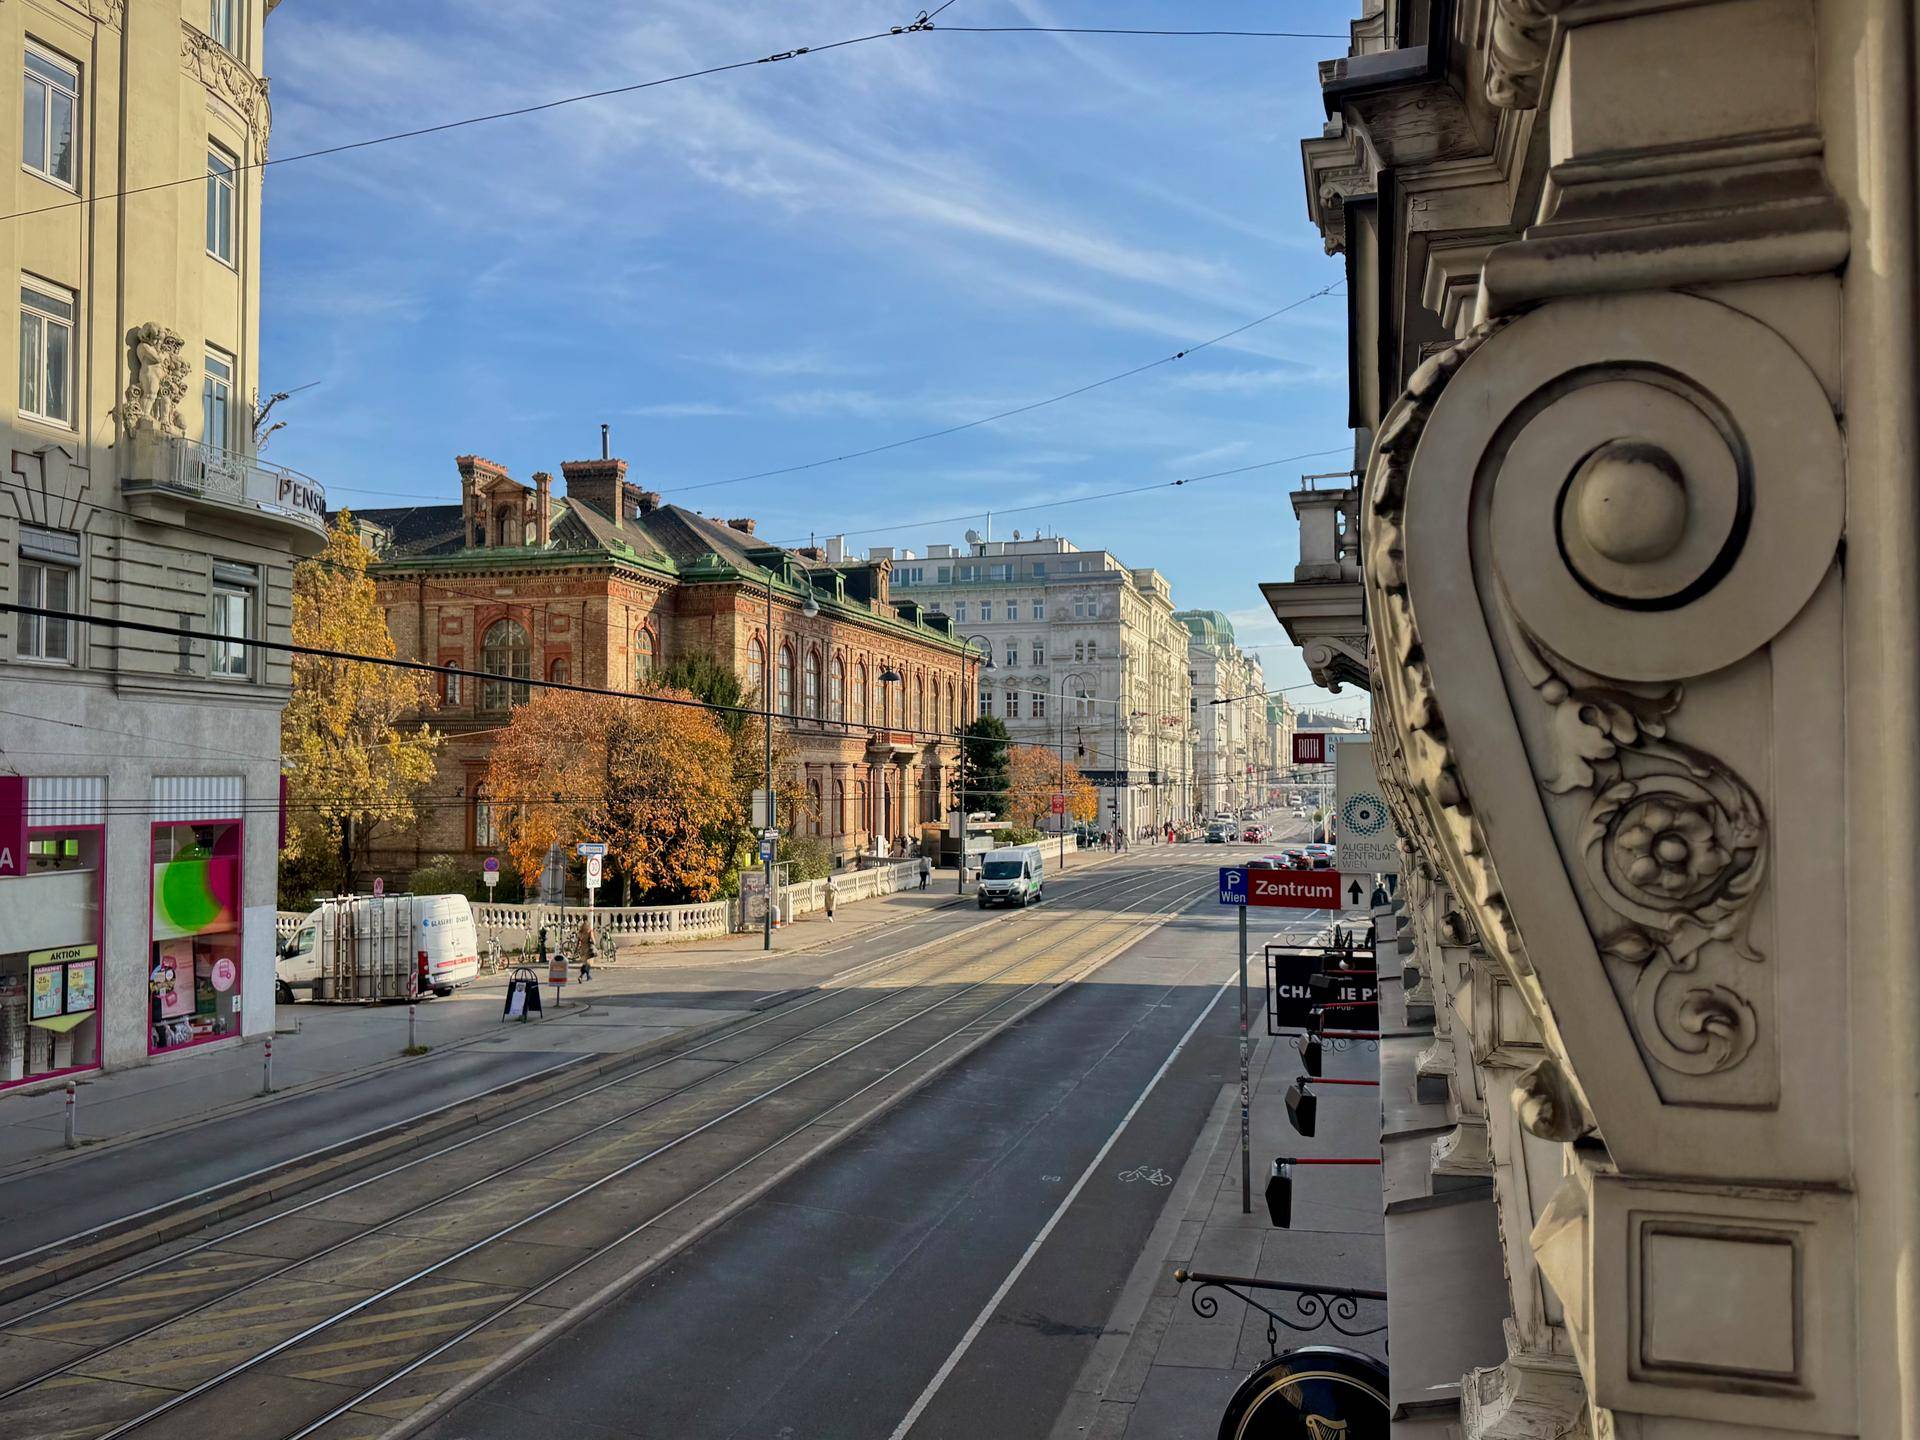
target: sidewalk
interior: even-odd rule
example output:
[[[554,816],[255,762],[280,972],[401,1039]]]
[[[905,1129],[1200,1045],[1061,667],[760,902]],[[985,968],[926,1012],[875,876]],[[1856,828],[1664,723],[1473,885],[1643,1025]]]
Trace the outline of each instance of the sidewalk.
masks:
[[[1291,1229],[1272,1227],[1262,1193],[1274,1156],[1369,1156],[1380,1150],[1377,1090],[1333,1085],[1320,1090],[1316,1138],[1301,1138],[1288,1121],[1283,1096],[1302,1069],[1291,1039],[1266,1036],[1257,946],[1248,973],[1255,1004],[1250,1065],[1252,1214],[1243,1213],[1237,1077],[1225,1086],[1173,1187],[1166,1208],[1052,1431],[1052,1440],[1214,1440],[1228,1399],[1251,1371],[1268,1358],[1267,1317],[1230,1295],[1211,1290],[1218,1311],[1205,1318],[1191,1308],[1196,1285],[1175,1283],[1175,1269],[1350,1288],[1385,1289],[1380,1169],[1374,1166],[1296,1168]],[[1385,1359],[1385,1333],[1355,1340],[1326,1327],[1305,1335],[1281,1328],[1278,1347],[1333,1343]],[[1325,1051],[1325,1075],[1338,1078],[1377,1079],[1379,1056],[1360,1044],[1345,1052]],[[1351,1328],[1385,1326],[1385,1306],[1364,1301]],[[1292,1297],[1279,1292],[1253,1292],[1280,1314],[1295,1316]]]

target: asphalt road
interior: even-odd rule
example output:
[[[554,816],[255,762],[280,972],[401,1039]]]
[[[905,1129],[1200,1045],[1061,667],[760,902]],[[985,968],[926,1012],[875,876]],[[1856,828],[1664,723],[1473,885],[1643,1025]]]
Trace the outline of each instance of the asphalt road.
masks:
[[[729,1223],[445,1416],[425,1433],[443,1440],[521,1439],[532,1425],[581,1435],[687,1437],[1045,1436],[1101,1329],[1209,1109],[1235,1068],[1234,917],[1221,911],[1209,881],[1214,867],[1243,857],[1245,846],[1156,851],[1127,862],[1189,871],[1197,889],[1181,914],[826,1156],[779,1185]]]

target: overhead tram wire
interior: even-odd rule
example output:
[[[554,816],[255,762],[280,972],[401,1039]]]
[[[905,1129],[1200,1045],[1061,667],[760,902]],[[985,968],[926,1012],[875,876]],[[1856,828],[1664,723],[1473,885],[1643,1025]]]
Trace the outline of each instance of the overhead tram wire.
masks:
[[[1065,27],[938,27],[923,9],[913,21],[866,34],[792,48],[638,82],[572,94],[550,100],[254,161],[240,162],[233,167],[236,172],[256,171],[422,138],[507,119],[520,118],[578,104],[633,94],[654,88],[851,47],[875,41],[954,28],[957,33],[1094,33],[1175,36],[1238,36],[1248,38],[1347,38],[1338,35],[1286,32],[1072,30]],[[204,172],[175,179],[84,196],[0,214],[2,222],[206,182]]]

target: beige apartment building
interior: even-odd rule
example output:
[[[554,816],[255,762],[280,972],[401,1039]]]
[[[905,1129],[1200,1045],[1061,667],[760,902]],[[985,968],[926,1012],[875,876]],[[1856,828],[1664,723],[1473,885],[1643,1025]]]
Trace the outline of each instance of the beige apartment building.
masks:
[[[1224,813],[1233,815],[1265,803],[1273,768],[1272,736],[1267,720],[1264,672],[1257,656],[1239,649],[1230,620],[1219,611],[1187,610],[1173,617],[1186,629],[1191,715],[1196,738],[1193,796],[1193,812],[1202,818]]]
[[[1190,818],[1194,754],[1184,630],[1175,617],[1170,584],[1156,569],[1130,567],[1106,550],[1082,550],[1060,535],[1019,538],[1007,541],[970,538],[964,546],[932,544],[923,555],[907,549],[874,548],[868,558],[891,562],[894,592],[950,619],[955,634],[993,657],[993,669],[981,676],[980,713],[1001,716],[1015,741],[1063,753],[1102,793],[1101,828],[1118,824],[1128,835],[1143,836]]]
[[[0,218],[0,271],[8,278],[10,342],[0,346],[0,421],[11,455],[0,481],[0,601],[48,613],[0,612],[0,1085],[33,1084],[73,1072],[157,1061],[272,1030],[274,919],[280,800],[278,721],[290,681],[287,660],[232,641],[287,638],[291,563],[322,543],[324,498],[313,481],[257,462],[251,427],[258,387],[260,180],[271,118],[262,58],[266,0],[18,0],[0,7],[0,44],[10,48],[15,99],[0,109]]]
[[[1348,270],[1356,473],[1348,484],[1300,494],[1301,570],[1265,591],[1320,679],[1371,691],[1375,759],[1405,847],[1400,912],[1383,933],[1380,1068],[1394,1435],[1702,1440],[1920,1436],[1920,835],[1920,657],[1916,202],[1919,56],[1913,0],[1374,0],[1354,25],[1350,53],[1321,64],[1326,126],[1303,144],[1309,214]]]

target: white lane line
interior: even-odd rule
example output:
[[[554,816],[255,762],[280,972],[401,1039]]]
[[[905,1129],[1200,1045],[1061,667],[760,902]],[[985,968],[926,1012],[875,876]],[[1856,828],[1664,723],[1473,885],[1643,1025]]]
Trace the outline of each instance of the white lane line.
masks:
[[[1030,1244],[988,1301],[888,1439],[903,1440],[935,1397],[1093,1175],[1174,1062],[1235,980],[1224,982],[1166,1057]]]

